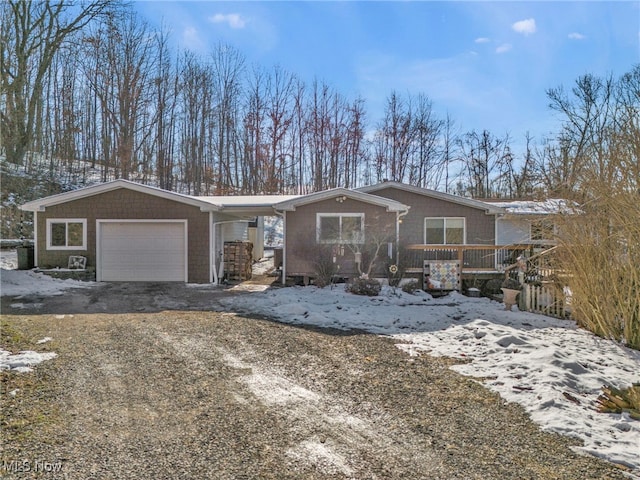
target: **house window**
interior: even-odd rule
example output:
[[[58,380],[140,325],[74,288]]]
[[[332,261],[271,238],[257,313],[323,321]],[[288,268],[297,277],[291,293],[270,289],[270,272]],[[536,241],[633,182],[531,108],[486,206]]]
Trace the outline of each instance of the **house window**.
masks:
[[[465,218],[452,217],[448,218],[444,217],[436,218],[425,218],[425,244],[441,245],[450,244],[465,244]]]
[[[342,243],[359,244],[364,243],[364,214],[360,213],[347,213],[343,214],[319,213],[317,216],[317,243]]]
[[[47,219],[46,224],[46,237],[47,249],[52,250],[86,250],[86,219]]]
[[[546,219],[541,220],[533,221],[531,225],[531,241],[549,241],[553,239],[555,235],[555,227],[553,222]]]

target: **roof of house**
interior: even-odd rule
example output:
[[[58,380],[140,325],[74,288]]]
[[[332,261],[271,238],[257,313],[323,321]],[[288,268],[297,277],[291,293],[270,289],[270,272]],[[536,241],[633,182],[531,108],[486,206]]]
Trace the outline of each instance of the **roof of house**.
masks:
[[[253,215],[273,213],[273,205],[299,197],[295,195],[271,195],[239,196],[199,196],[187,195],[158,188],[122,179],[108,182],[50,196],[23,204],[20,208],[26,211],[44,211],[47,207],[81,199],[123,188],[198,207],[203,211],[223,211],[236,214],[249,214]]]
[[[385,207],[389,212],[407,212],[410,207],[394,200],[359,191],[342,188],[335,188],[327,190],[313,193],[284,201],[275,205],[276,210],[285,211],[294,211],[296,207],[334,198],[338,199],[343,197],[345,199],[351,199],[371,204]]]
[[[195,198],[212,204],[218,206],[220,210],[232,213],[244,213],[256,215],[261,214],[268,215],[274,213],[273,209],[275,205],[286,201],[295,199],[300,197],[300,195],[243,195],[239,196],[199,196]]]
[[[203,201],[197,197],[182,194],[122,179],[119,179],[108,182],[54,195],[28,202],[20,206],[21,209],[27,211],[44,211],[47,207],[81,199],[123,188],[198,207],[203,211],[218,211],[220,207],[210,202]]]
[[[445,201],[467,206],[473,208],[485,210],[488,214],[504,214],[505,210],[496,205],[468,198],[424,188],[393,181],[386,181],[373,185],[362,187],[356,190],[367,193],[373,193],[388,188],[393,188],[410,192]]]
[[[526,200],[486,200],[482,202],[490,204],[503,208],[508,214],[517,215],[549,215],[569,212],[575,210],[576,206],[570,202],[564,199],[548,199],[540,201]]]

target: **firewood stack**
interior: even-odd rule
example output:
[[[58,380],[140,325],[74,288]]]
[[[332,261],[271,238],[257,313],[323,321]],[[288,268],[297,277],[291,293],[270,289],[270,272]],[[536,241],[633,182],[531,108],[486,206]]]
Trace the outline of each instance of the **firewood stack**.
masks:
[[[251,279],[252,275],[252,256],[253,244],[250,242],[232,241],[234,242],[225,242],[224,247],[224,255],[225,273],[227,281],[243,281]]]

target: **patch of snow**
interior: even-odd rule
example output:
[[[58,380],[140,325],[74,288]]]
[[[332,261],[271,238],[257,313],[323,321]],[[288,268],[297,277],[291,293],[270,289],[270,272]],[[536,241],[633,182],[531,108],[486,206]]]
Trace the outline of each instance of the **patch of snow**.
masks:
[[[302,402],[316,402],[320,399],[319,395],[301,386],[282,376],[274,374],[265,370],[244,362],[230,352],[220,348],[219,350],[223,355],[223,359],[226,364],[233,368],[245,370],[249,373],[241,378],[243,382],[255,396],[261,400],[266,406],[283,405]]]
[[[42,344],[52,341],[50,340],[54,340],[50,337],[45,337],[42,339],[37,341],[36,344]]]
[[[286,455],[297,462],[311,464],[319,471],[325,474],[331,475],[340,474],[350,476],[354,473],[353,469],[349,466],[346,458],[335,451],[328,443],[314,439],[312,440],[306,440],[302,442],[294,448],[287,450]]]
[[[18,262],[17,251],[16,249],[0,249],[0,268],[4,270],[16,270],[18,266]]]
[[[40,353],[33,351],[22,351],[16,354],[11,354],[10,352],[0,349],[0,370],[9,370],[21,373],[27,373],[33,371],[32,367],[42,362],[56,357],[58,355],[53,352],[48,352]]]
[[[240,404],[250,404],[257,399],[262,404],[271,408],[285,419],[285,424],[290,424],[294,429],[296,438],[305,438],[285,452],[292,461],[294,468],[301,465],[310,466],[316,470],[330,475],[341,473],[350,476],[354,473],[348,461],[355,457],[362,457],[363,446],[372,447],[374,451],[387,451],[392,448],[405,454],[407,446],[402,444],[391,447],[389,440],[392,434],[383,420],[384,415],[381,411],[365,416],[356,416],[348,413],[350,409],[343,403],[344,399],[306,388],[284,374],[272,365],[267,365],[257,361],[258,355],[244,344],[239,354],[220,347],[215,347],[227,366],[239,370],[237,379],[248,391],[250,395],[239,392],[233,396]],[[210,351],[210,343],[203,343],[201,347],[190,344],[191,350],[201,348]],[[392,429],[398,428],[398,424],[394,422]],[[430,456],[421,451],[419,455]],[[326,436],[317,432],[328,432]]]
[[[576,210],[576,205],[564,199],[547,199],[540,201],[530,201],[526,200],[508,201],[485,201],[485,202],[505,209],[508,213],[520,215],[546,215],[562,213],[570,213]]]
[[[273,251],[265,251],[265,257],[258,261],[253,263],[252,268],[252,274],[256,276],[261,276],[267,274],[274,269],[274,264]],[[271,254],[269,255],[266,253],[268,252]]]
[[[9,306],[14,309],[38,309],[42,307],[44,303],[13,303]]]
[[[257,292],[261,292],[266,290],[271,286],[267,285],[253,284],[243,283],[238,284],[228,289],[231,291]]]
[[[70,279],[66,280],[56,279],[41,273],[30,270],[6,270],[3,268],[0,272],[0,295],[5,296],[18,297],[35,293],[40,296],[49,296],[62,295],[65,290],[71,288],[85,288],[96,285],[94,282],[83,282]]]
[[[625,414],[607,414],[596,412],[596,400],[604,384],[622,388],[640,381],[640,353],[610,340],[602,339],[576,326],[575,322],[519,311],[505,311],[503,305],[485,298],[466,297],[455,292],[445,297],[435,298],[421,291],[413,295],[385,286],[379,297],[364,297],[348,293],[340,286],[320,288],[312,286],[275,289],[221,300],[226,306],[237,311],[261,314],[292,324],[305,324],[342,329],[362,329],[373,333],[391,336],[399,341],[397,346],[411,355],[425,354],[465,359],[471,362],[451,367],[462,374],[485,379],[484,384],[508,401],[520,403],[542,429],[576,437],[585,443],[576,449],[635,469],[633,473],[640,471],[640,422],[632,420]]]

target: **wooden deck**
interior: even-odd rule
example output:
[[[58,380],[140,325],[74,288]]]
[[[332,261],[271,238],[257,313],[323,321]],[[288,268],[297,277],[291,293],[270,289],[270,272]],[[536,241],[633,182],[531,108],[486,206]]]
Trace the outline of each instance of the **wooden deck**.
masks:
[[[518,256],[523,254],[532,255],[534,245],[494,245],[476,244],[454,245],[413,244],[407,246],[409,267],[408,272],[418,273],[422,270],[423,260],[457,260],[464,273],[492,273],[501,272],[510,265],[514,264]]]

